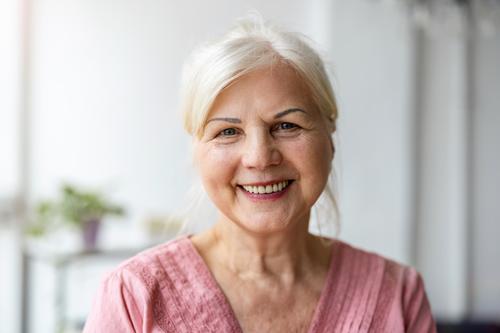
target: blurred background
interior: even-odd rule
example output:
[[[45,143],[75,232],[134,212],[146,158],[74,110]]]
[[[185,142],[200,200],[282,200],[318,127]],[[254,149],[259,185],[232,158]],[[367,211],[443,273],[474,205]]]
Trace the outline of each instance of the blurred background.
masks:
[[[254,9],[281,26],[309,35],[322,53],[332,74],[340,109],[336,164],[338,171],[340,209],[342,216],[340,238],[415,267],[422,273],[433,311],[443,332],[497,332],[500,321],[500,42],[500,0],[247,0],[187,1],[151,0],[1,0],[0,11],[0,332],[11,333],[80,332],[101,276],[124,259],[149,246],[173,237],[180,223],[176,212],[195,177],[191,167],[190,139],[182,130],[178,93],[182,64],[194,47],[225,32],[236,19]],[[210,218],[200,217],[202,227],[209,224]]]

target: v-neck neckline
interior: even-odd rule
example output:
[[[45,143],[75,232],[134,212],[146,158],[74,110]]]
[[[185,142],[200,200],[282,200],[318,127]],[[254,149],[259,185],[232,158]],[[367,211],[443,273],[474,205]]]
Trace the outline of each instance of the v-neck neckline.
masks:
[[[243,330],[228,299],[212,272],[201,255],[198,251],[190,238],[192,235],[187,235],[183,237],[187,245],[188,251],[191,252],[192,258],[197,261],[194,264],[201,269],[200,277],[212,292],[219,306],[218,310],[229,321],[228,323],[234,333],[243,333]],[[336,257],[338,253],[340,243],[334,239],[330,251],[330,257],[328,270],[316,305],[308,328],[307,333],[314,333],[317,328],[321,326],[321,319],[325,317],[323,314],[326,309],[327,303],[327,298],[331,293],[333,286],[334,274],[337,270]]]

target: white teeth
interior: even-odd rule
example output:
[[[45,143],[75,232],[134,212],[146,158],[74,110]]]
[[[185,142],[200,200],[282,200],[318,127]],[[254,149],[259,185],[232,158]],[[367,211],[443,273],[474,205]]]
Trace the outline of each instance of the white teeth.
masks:
[[[248,192],[255,194],[268,194],[281,191],[288,186],[289,182],[287,181],[283,181],[281,182],[264,186],[243,186],[244,189]]]

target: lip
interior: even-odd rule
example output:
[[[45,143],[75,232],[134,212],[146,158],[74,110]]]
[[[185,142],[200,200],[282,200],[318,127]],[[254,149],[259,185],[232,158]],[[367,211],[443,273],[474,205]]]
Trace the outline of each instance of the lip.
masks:
[[[256,193],[251,193],[243,189],[242,185],[237,185],[237,189],[243,193],[246,197],[255,202],[269,201],[273,201],[277,200],[281,198],[287,194],[290,187],[293,186],[294,180],[287,180],[290,182],[286,188],[279,192],[258,194]],[[256,183],[248,184],[248,186],[262,186],[271,184],[275,184],[277,182],[272,182],[260,183]],[[247,186],[247,184],[244,185]]]
[[[275,184],[286,181],[292,182],[294,180],[290,179],[282,179],[278,180],[275,180],[264,182],[246,183],[242,184],[238,184],[238,186],[265,186],[273,184]]]

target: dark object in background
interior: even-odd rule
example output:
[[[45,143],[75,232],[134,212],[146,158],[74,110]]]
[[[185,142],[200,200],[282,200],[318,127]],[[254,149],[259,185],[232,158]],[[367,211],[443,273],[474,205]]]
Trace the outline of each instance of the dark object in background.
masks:
[[[494,324],[474,323],[450,324],[446,323],[438,322],[437,327],[437,331],[440,333],[500,333],[500,324]]]

